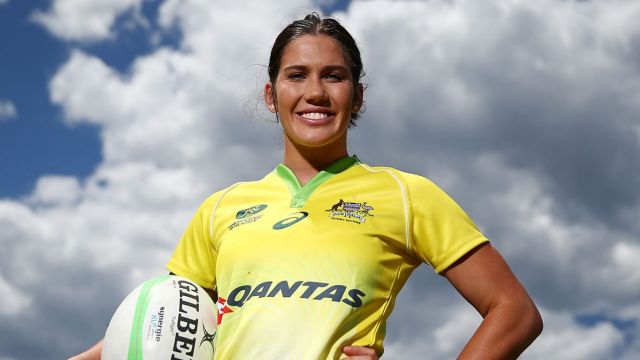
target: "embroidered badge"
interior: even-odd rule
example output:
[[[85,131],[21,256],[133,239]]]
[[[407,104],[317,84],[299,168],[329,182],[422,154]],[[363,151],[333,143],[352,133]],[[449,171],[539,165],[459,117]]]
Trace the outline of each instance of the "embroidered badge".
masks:
[[[258,221],[263,215],[261,212],[268,207],[266,204],[257,205],[244,209],[240,210],[236,213],[235,220],[228,228],[232,230],[238,226]]]
[[[336,204],[332,205],[330,209],[326,210],[329,214],[330,218],[335,220],[346,221],[361,224],[365,222],[367,217],[371,217],[375,215],[372,213],[375,208],[365,202],[346,202],[341,198]]]

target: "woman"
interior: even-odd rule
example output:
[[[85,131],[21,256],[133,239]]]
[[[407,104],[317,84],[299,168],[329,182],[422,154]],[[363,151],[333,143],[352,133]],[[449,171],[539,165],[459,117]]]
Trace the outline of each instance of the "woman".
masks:
[[[534,304],[502,258],[456,203],[426,178],[389,168],[367,166],[347,153],[347,131],[357,118],[363,103],[362,66],[359,50],[350,34],[335,20],[321,18],[314,13],[287,26],[276,39],[270,57],[269,80],[264,89],[265,104],[276,116],[284,130],[284,161],[260,181],[235,184],[214,194],[203,202],[187,229],[167,267],[173,273],[190,278],[205,288],[216,291],[219,313],[216,353],[218,359],[376,359],[382,354],[385,323],[392,309],[396,295],[412,271],[423,261],[449,281],[485,318],[460,355],[461,359],[515,359],[542,330],[541,318]]]

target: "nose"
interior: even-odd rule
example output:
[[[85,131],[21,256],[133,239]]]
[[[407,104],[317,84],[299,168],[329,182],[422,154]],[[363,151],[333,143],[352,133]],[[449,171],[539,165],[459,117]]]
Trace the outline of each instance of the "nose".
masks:
[[[316,78],[309,78],[306,83],[305,90],[305,102],[312,104],[320,104],[326,102],[328,98],[326,90],[322,81],[322,79]]]

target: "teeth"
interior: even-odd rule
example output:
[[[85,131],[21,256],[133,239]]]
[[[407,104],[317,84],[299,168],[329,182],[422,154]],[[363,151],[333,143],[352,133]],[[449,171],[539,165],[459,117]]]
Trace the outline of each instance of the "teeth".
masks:
[[[326,113],[312,112],[314,113],[302,113],[301,116],[302,117],[309,119],[316,120],[322,119],[327,117],[330,116]]]

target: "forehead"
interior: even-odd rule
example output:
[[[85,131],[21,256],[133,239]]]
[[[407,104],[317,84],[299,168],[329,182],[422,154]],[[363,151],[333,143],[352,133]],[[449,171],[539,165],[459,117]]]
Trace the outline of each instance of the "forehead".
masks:
[[[345,56],[341,45],[337,40],[325,35],[320,34],[318,35],[305,35],[290,42],[284,49],[281,63],[281,67],[293,65],[317,66],[336,65],[348,66],[349,61]]]

